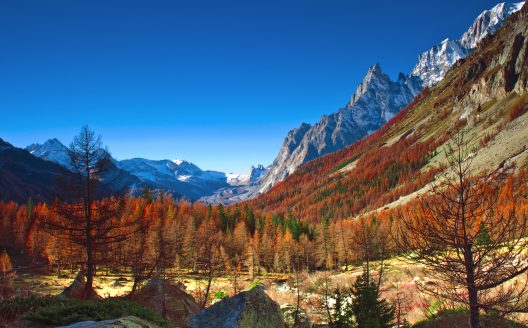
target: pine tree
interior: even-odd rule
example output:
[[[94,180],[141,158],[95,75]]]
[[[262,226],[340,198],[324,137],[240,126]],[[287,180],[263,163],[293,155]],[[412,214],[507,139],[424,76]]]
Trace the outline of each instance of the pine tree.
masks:
[[[352,288],[352,299],[351,310],[354,316],[358,328],[381,328],[392,327],[394,324],[394,315],[395,311],[394,307],[389,305],[381,296],[378,286],[370,278],[367,271],[365,270],[362,275],[357,278]]]
[[[349,328],[353,327],[351,307],[346,301],[346,297],[339,288],[336,288],[333,297],[335,301],[334,308],[333,306],[334,317],[332,321],[329,326],[331,328]]]

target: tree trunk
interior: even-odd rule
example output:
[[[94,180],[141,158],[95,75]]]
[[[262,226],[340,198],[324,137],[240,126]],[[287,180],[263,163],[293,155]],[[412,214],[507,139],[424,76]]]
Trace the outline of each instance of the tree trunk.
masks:
[[[213,277],[212,273],[210,272],[208,276],[207,284],[203,301],[201,305],[201,307],[202,309],[206,307],[209,296],[210,291],[212,283]]]
[[[470,328],[479,328],[479,310],[478,291],[475,285],[475,271],[472,247],[471,243],[466,243],[465,255],[466,259],[467,283],[468,295],[470,310]]]
[[[86,273],[85,298],[90,298],[91,294],[93,287],[93,267],[94,269],[93,252],[91,242],[91,240],[88,240],[87,245],[87,259],[86,266],[87,264]]]

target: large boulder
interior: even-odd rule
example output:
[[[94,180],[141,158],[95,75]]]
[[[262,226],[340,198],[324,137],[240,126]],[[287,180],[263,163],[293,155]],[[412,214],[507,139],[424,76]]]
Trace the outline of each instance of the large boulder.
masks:
[[[84,275],[82,271],[79,271],[77,275],[71,285],[65,288],[63,292],[57,296],[73,299],[102,299],[95,290],[91,290],[88,295],[86,295],[85,288],[85,284],[86,284]]]
[[[80,322],[65,326],[57,327],[58,328],[156,328],[157,326],[149,323],[139,318],[131,316],[121,318],[109,320],[99,321],[86,321]]]
[[[248,291],[241,292],[233,297],[227,298],[203,310],[189,319],[190,326],[194,328],[281,328],[285,327],[279,305],[270,298],[265,292],[262,287],[258,286]]]
[[[305,311],[299,308],[298,310],[296,306],[289,304],[284,304],[280,306],[282,314],[286,327],[293,328],[312,328],[312,323]],[[296,311],[297,313],[297,324],[295,321]]]
[[[164,280],[159,277],[154,277],[143,287],[136,293],[130,296],[131,300],[151,309],[164,316],[169,320],[173,322],[179,327],[187,327],[187,317],[198,312],[201,309],[192,296],[184,291],[180,285],[174,284],[167,280]]]

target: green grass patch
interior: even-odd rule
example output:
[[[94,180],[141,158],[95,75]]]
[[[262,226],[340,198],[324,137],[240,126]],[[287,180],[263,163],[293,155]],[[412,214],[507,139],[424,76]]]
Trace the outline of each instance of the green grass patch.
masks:
[[[331,174],[336,172],[348,165],[356,160],[360,157],[360,155],[356,155],[351,158],[346,160],[342,163],[331,169],[329,173]]]

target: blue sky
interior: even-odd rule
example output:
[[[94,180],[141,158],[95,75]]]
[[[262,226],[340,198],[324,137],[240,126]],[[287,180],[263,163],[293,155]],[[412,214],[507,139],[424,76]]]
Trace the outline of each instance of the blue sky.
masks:
[[[245,172],[253,163],[271,164],[287,132],[302,122],[315,123],[323,114],[333,112],[345,104],[370,66],[377,62],[394,78],[400,71],[408,73],[414,65],[418,54],[447,37],[458,38],[480,12],[495,5],[497,1],[477,0],[412,1],[402,0],[353,1],[311,0],[179,1],[87,0],[33,0],[0,1],[0,137],[19,147],[56,137],[67,145],[82,125],[88,124],[98,133],[116,158],[187,159],[203,168],[232,172]]]

